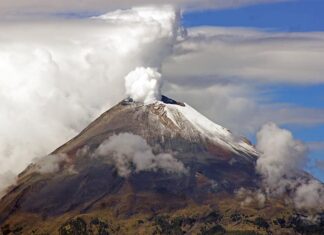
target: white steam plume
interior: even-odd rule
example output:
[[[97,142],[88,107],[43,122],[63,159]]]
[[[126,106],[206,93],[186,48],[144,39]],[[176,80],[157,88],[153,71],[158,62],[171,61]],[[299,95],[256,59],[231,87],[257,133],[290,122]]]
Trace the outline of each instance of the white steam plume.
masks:
[[[144,104],[148,104],[156,101],[161,99],[161,80],[162,76],[156,69],[139,67],[133,71],[128,74],[125,78],[126,95],[130,97],[135,101],[139,102],[143,102]]]
[[[293,136],[288,130],[280,129],[276,124],[272,123],[268,123],[261,128],[257,135],[257,149],[262,152],[261,156],[257,162],[257,169],[264,177],[265,183],[275,189],[279,192],[285,188],[281,186],[282,179],[285,177],[291,178],[297,174],[303,167],[307,161],[307,147],[302,143],[298,141],[294,140]]]
[[[157,61],[153,61],[152,66],[158,66],[153,68],[149,67],[137,67],[125,77],[125,84],[126,94],[135,101],[148,104],[161,99],[161,95],[162,79],[162,75],[157,71],[161,69],[162,63],[161,58],[164,58],[172,52],[173,46],[180,29],[179,24],[179,13],[175,13],[173,7],[169,6],[165,6],[166,10],[162,12],[159,8],[143,7],[139,8],[135,11],[131,10],[118,11],[101,16],[96,18],[107,20],[113,22],[123,21],[132,24],[135,22],[148,24],[153,26],[157,32],[154,34],[160,34],[164,39],[165,47],[164,45],[165,51],[159,51],[161,54]],[[156,57],[151,55],[153,59]],[[144,37],[142,40],[146,40]]]
[[[95,156],[101,156],[106,157],[108,163],[113,164],[117,169],[120,176],[126,177],[132,173],[132,171],[138,172],[145,171],[154,171],[161,170],[170,173],[184,174],[188,171],[183,164],[183,163],[174,158],[172,155],[166,153],[162,154],[154,154],[151,147],[147,143],[142,137],[133,134],[127,133],[123,133],[111,137],[102,143],[95,152]]]
[[[257,135],[257,148],[261,153],[256,166],[258,172],[263,176],[263,180],[268,194],[273,195],[282,195],[290,191],[292,195],[292,199],[296,207],[301,208],[305,207],[310,208],[324,208],[324,185],[314,179],[307,178],[302,172],[307,160],[307,147],[302,143],[294,139],[292,134],[287,130],[282,129],[273,123],[268,123],[261,128]]]
[[[77,21],[45,22],[39,23],[35,22],[0,24],[0,31],[6,33],[0,34],[0,158],[3,163],[0,167],[0,172],[11,170],[14,174],[22,171],[35,157],[44,156],[76,134],[98,115],[125,97],[124,77],[131,71],[138,67],[150,67],[159,69],[163,60],[171,53],[178,29],[179,14],[171,7],[165,6],[157,7],[144,7],[110,13],[100,17]],[[4,181],[0,175],[0,184]]]

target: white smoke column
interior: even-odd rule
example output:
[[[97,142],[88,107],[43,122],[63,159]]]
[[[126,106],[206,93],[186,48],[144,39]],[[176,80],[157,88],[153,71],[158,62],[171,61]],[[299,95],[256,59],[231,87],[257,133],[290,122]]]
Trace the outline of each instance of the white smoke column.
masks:
[[[163,54],[158,57],[160,61],[155,61],[152,65],[156,66],[155,68],[147,67],[137,67],[125,77],[125,83],[126,95],[130,97],[135,101],[147,104],[154,102],[161,99],[162,75],[157,71],[161,69],[162,63],[164,61],[159,58],[164,58],[172,52],[173,46],[179,31],[179,13],[176,12],[172,6],[163,6],[164,11],[162,11],[158,8],[146,7],[136,8],[136,10],[128,11],[118,11],[101,16],[99,18],[114,22],[118,21],[134,23],[135,22],[144,22],[150,25],[158,31],[154,34],[160,34],[164,41],[166,50],[162,52]],[[143,36],[142,40],[145,41],[149,39]],[[156,56],[152,56],[154,59]]]
[[[288,130],[280,129],[275,123],[269,123],[264,125],[261,129],[257,134],[257,148],[261,153],[261,155],[257,162],[257,170],[263,175],[265,183],[270,187],[274,189],[279,192],[284,189],[284,185],[282,185],[284,177],[290,178],[296,175],[305,165],[307,161],[307,148],[304,144],[299,141],[294,140],[293,136]]]
[[[135,101],[139,102],[143,102],[144,104],[148,104],[156,101],[161,99],[161,80],[162,76],[156,69],[139,67],[135,69],[135,70],[131,72],[125,77],[125,81],[126,95],[130,97]]]
[[[262,175],[265,186],[269,195],[281,195],[289,191],[291,192],[292,200],[297,208],[313,208],[317,209],[324,208],[324,185],[309,176],[305,176],[303,167],[306,165],[308,157],[307,155],[308,151],[306,146],[301,142],[295,139],[290,131],[279,128],[275,123],[268,123],[261,128],[257,135],[257,148],[261,153],[256,166],[258,172]]]
[[[140,136],[129,133],[121,133],[121,134],[112,136],[107,140],[102,143],[95,152],[95,155],[105,157],[108,163],[113,164],[117,169],[120,176],[126,177],[131,174],[134,168],[134,172],[149,171],[154,171],[161,170],[169,173],[184,174],[188,171],[183,164],[171,155],[166,153],[160,154],[154,154],[151,147],[148,144],[145,139]]]
[[[138,67],[145,67],[160,68],[163,61],[171,52],[177,36],[179,15],[172,6],[151,6],[117,11],[95,18],[71,21],[67,20],[56,22],[15,22],[8,24],[0,24],[0,32],[6,32],[0,35],[0,156],[1,163],[0,172],[5,172],[10,170],[14,173],[20,173],[35,157],[44,156],[74,136],[97,116],[125,97],[124,77],[131,71]],[[4,181],[0,174],[0,184]]]

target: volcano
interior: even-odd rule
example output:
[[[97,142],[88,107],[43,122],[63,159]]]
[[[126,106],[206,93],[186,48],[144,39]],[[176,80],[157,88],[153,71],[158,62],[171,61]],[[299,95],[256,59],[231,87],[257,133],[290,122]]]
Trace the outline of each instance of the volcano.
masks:
[[[0,201],[0,222],[2,234],[182,234],[324,234],[324,213],[307,210],[297,210],[291,205],[287,205],[285,196],[270,198],[261,198],[262,180],[255,169],[259,153],[246,138],[235,135],[227,129],[212,122],[188,105],[163,96],[161,100],[147,105],[134,101],[130,98],[124,100],[100,116],[77,136],[57,149],[47,157],[31,165],[20,174],[17,182]]]

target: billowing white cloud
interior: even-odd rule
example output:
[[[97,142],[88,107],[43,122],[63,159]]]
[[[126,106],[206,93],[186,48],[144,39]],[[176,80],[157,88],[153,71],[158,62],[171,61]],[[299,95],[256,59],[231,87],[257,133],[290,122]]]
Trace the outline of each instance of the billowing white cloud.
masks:
[[[170,154],[166,153],[158,154],[154,154],[152,149],[145,140],[141,137],[133,134],[127,133],[123,133],[111,137],[102,143],[94,153],[95,156],[104,156],[107,162],[114,165],[117,169],[120,176],[126,177],[133,172],[150,171],[154,171],[161,170],[170,173],[183,174],[187,172],[187,170],[184,165]]]
[[[238,81],[242,80],[263,83],[272,83],[315,84],[324,82],[324,68],[321,63],[324,59],[324,33],[320,32],[316,33],[294,33],[268,32],[255,29],[211,27],[200,27],[189,29],[187,39],[177,45],[175,49],[175,54],[168,62],[164,64],[163,71],[164,75],[175,80],[178,84],[184,81],[191,83],[204,83],[213,84],[225,81]]]
[[[54,15],[54,16],[60,13],[66,13],[67,17],[69,13],[72,15],[86,13],[90,13],[95,14],[99,12],[115,10],[113,9],[128,8],[134,6],[138,6],[152,4],[158,5],[161,4],[167,4],[182,8],[186,10],[208,9],[217,8],[230,8],[252,4],[269,3],[284,1],[286,0],[199,0],[201,1],[193,0],[154,0],[156,1],[148,0],[112,0],[108,1],[104,0],[84,0],[81,2],[77,0],[71,0],[67,1],[63,0],[58,0],[54,1],[48,0],[29,0],[27,1],[15,0],[9,1],[0,1],[0,15],[1,15],[7,18],[28,17],[42,16],[50,14]]]
[[[307,147],[302,143],[294,139],[290,131],[279,128],[275,123],[268,123],[261,128],[257,135],[257,148],[261,153],[257,161],[256,170],[262,175],[264,185],[268,194],[272,196],[275,195],[282,195],[291,192],[292,200],[297,208],[305,208],[324,209],[324,185],[318,181],[314,179],[306,177],[303,172],[303,169],[307,161]]]
[[[106,110],[125,97],[124,77],[137,67],[151,67],[160,68],[165,57],[171,52],[178,28],[178,20],[179,14],[170,6],[144,7],[110,13],[93,19],[74,21],[31,23],[13,23],[0,25],[0,30],[7,33],[0,35],[0,156],[1,160],[0,173],[10,170],[17,173],[25,168],[34,157],[44,156],[76,134],[102,112]],[[130,19],[136,14],[134,21]]]
[[[156,69],[139,67],[133,71],[128,74],[125,78],[126,95],[133,99],[135,101],[139,102],[143,102],[144,104],[148,104],[157,101],[161,99],[162,76]]]
[[[292,133],[287,130],[281,129],[274,123],[268,123],[261,128],[257,135],[257,149],[262,152],[261,156],[257,162],[257,169],[263,176],[266,184],[273,189],[281,193],[282,190],[285,190],[285,185],[281,185],[282,180],[285,178],[291,178],[298,175],[299,171],[304,167],[307,160],[307,147],[302,143],[293,139]]]

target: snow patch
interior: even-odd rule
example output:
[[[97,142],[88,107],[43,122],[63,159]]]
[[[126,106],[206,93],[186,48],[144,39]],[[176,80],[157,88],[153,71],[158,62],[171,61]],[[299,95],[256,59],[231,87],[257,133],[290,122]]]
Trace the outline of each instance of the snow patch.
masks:
[[[237,153],[242,152],[249,155],[258,155],[258,153],[253,146],[250,145],[240,138],[235,137],[229,130],[221,126],[216,124],[187,104],[184,106],[169,104],[163,104],[165,107],[166,114],[169,119],[177,126],[181,128],[182,123],[184,117],[191,125],[193,130],[195,130],[200,136],[215,142],[219,144],[228,148],[228,149]],[[190,137],[193,133],[187,133]],[[163,102],[158,102],[159,105]]]

